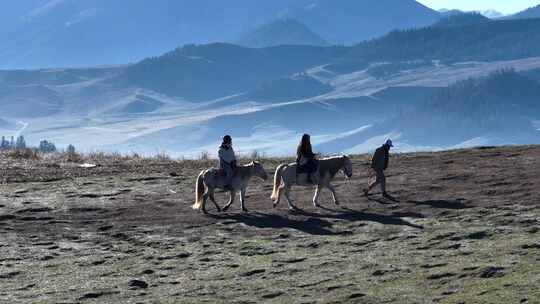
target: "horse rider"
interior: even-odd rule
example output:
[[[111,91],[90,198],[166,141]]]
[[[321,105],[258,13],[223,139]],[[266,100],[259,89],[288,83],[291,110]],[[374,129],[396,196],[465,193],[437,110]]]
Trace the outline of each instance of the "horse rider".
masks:
[[[231,186],[233,176],[236,169],[236,159],[234,151],[232,145],[232,139],[230,135],[225,135],[223,138],[222,144],[220,145],[218,153],[219,159],[219,167],[225,174],[225,189],[232,189],[232,184]]]
[[[389,152],[393,145],[392,141],[389,138],[381,147],[377,148],[373,156],[371,163],[371,167],[376,175],[376,180],[369,183],[368,188],[364,190],[364,194],[368,197],[369,192],[375,187],[380,184],[383,196],[386,198],[392,198],[386,191],[386,178],[384,172],[388,167],[389,161]]]
[[[307,182],[311,184],[313,183],[312,174],[317,171],[318,167],[318,162],[315,155],[312,150],[312,146],[310,140],[310,135],[304,134],[297,148],[297,156],[296,160],[297,166],[297,174],[307,173]]]

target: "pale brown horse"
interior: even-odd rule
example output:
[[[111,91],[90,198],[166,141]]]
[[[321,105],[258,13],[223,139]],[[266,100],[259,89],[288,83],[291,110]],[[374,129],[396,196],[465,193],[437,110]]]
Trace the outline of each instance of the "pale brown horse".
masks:
[[[348,178],[352,177],[352,163],[349,157],[345,155],[342,156],[332,157],[319,160],[319,167],[318,171],[312,174],[312,178],[316,187],[315,194],[313,198],[313,203],[315,207],[320,207],[318,200],[320,192],[323,188],[328,188],[332,193],[334,204],[339,205],[335,190],[330,183],[338,171],[343,171]],[[292,202],[289,195],[290,188],[294,185],[305,186],[313,186],[313,184],[307,183],[307,174],[297,174],[297,166],[296,162],[291,164],[282,164],[277,167],[274,178],[274,184],[273,191],[271,198],[274,202],[274,208],[279,204],[282,194],[284,194],[287,200],[290,209],[293,210],[298,209]]]
[[[214,193],[216,188],[224,189],[225,185],[225,176],[221,174],[219,169],[213,168],[212,169],[204,170],[198,175],[195,188],[195,202],[192,207],[197,210],[201,210],[206,214],[207,212],[205,206],[208,197],[213,202],[217,209],[217,210],[221,212],[219,205],[215,202]],[[241,210],[245,212],[249,211],[245,207],[245,194],[250,180],[254,175],[264,180],[268,178],[267,172],[264,169],[260,163],[255,161],[247,165],[237,167],[237,168],[231,182],[232,189],[226,189],[230,194],[230,198],[228,203],[223,209],[224,212],[231,206],[234,201],[235,196],[238,191],[240,191]]]

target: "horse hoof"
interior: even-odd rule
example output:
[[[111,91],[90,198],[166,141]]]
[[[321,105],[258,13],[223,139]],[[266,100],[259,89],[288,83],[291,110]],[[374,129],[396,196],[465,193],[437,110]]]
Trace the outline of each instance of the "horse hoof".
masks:
[[[244,213],[248,213],[250,211],[247,209],[242,209],[242,210]]]
[[[334,204],[339,206],[341,204],[337,201],[335,202],[334,203]]]
[[[321,205],[317,204],[315,204],[314,207],[319,208],[321,208]]]

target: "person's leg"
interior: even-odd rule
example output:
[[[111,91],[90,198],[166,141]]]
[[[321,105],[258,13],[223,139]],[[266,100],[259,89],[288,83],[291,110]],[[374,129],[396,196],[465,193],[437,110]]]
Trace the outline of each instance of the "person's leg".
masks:
[[[379,181],[381,188],[382,193],[385,194],[386,194],[386,179],[384,173],[384,171],[381,171],[377,173],[377,178]]]
[[[379,176],[378,172],[376,171],[372,171],[376,173],[376,178],[374,181],[372,178],[368,179],[368,188],[364,190],[364,194],[367,195],[368,195],[369,192],[380,183]]]
[[[231,169],[229,168],[225,168],[225,188],[228,190],[232,190],[232,186],[231,188],[233,174]]]

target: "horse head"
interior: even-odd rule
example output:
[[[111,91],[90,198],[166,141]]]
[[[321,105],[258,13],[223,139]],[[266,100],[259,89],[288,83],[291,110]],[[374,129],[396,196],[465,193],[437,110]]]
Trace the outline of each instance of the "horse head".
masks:
[[[268,175],[266,171],[262,165],[257,161],[253,161],[250,165],[253,169],[254,175],[264,180],[266,180],[268,179]]]
[[[349,156],[348,155],[344,155],[342,156],[343,160],[343,170],[347,178],[351,178],[353,173],[352,168],[352,162]]]

